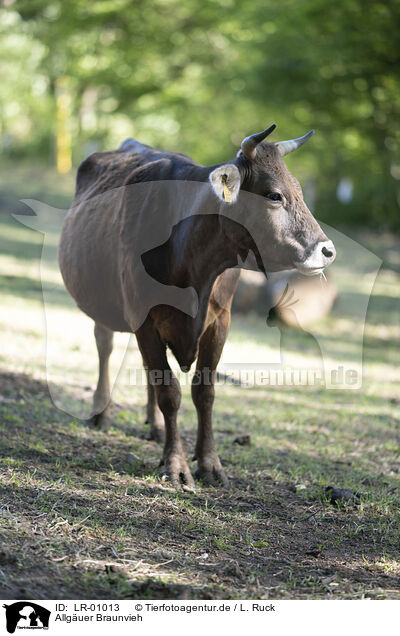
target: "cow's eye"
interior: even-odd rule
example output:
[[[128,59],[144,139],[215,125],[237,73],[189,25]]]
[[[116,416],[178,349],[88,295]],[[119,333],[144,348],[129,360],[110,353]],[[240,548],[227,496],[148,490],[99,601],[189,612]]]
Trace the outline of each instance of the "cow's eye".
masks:
[[[282,202],[283,200],[282,195],[278,192],[271,192],[267,194],[267,198],[272,201],[277,202]]]

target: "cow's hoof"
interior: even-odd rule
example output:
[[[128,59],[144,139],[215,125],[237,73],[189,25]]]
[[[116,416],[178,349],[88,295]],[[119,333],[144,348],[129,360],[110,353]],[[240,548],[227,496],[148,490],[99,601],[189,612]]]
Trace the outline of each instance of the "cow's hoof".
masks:
[[[229,487],[229,481],[222,467],[219,459],[217,455],[209,457],[204,457],[202,460],[198,459],[198,467],[195,474],[196,478],[201,481],[206,485],[218,486],[222,485],[225,489]]]
[[[111,418],[104,413],[99,413],[90,416],[86,421],[87,426],[94,430],[107,430],[111,425]]]
[[[193,477],[184,456],[180,455],[169,455],[165,460],[161,460],[161,473],[162,477],[170,482],[174,488],[181,489],[182,487],[188,489],[195,489],[195,485]]]
[[[202,469],[198,468],[195,473],[195,477],[205,485],[208,486],[214,486],[216,487],[221,486],[224,488],[229,488],[229,482],[227,477],[225,473],[222,469],[218,470],[217,469],[209,470]]]

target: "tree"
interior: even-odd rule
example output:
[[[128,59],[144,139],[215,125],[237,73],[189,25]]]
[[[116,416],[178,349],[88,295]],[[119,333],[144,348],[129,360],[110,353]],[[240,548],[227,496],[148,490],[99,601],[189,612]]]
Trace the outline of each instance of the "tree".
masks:
[[[334,4],[321,0],[282,0],[278,3],[264,0],[205,0],[200,3],[190,0],[153,0],[149,2],[126,0],[68,0],[7,0],[8,7],[0,11],[5,37],[1,46],[9,87],[0,97],[0,109],[3,133],[15,136],[14,153],[44,152],[50,137],[54,135],[56,86],[60,77],[66,78],[64,86],[71,98],[72,113],[69,124],[72,135],[75,164],[96,147],[115,147],[125,136],[136,136],[146,143],[187,152],[203,163],[214,163],[234,154],[243,137],[276,121],[278,137],[299,136],[314,127],[318,133],[308,145],[288,159],[295,173],[314,181],[317,187],[317,207],[320,218],[326,221],[400,225],[399,205],[400,147],[400,47],[397,34],[400,26],[400,9],[396,0],[338,0]],[[336,186],[344,176],[354,183],[354,199],[350,205],[340,204],[336,197]],[[14,118],[9,103],[17,102],[25,118],[26,132],[21,129],[21,117]],[[21,132],[14,133],[17,121]],[[15,32],[9,35],[9,24]]]

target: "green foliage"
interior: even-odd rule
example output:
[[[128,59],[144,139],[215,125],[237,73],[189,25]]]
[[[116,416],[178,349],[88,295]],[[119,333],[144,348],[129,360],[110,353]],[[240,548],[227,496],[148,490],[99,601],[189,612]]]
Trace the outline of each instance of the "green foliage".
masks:
[[[0,13],[0,68],[4,84],[0,99],[0,129],[5,153],[11,156],[42,156],[52,161],[55,123],[55,89],[57,80],[63,76],[73,101],[70,123],[75,164],[93,149],[116,147],[127,135],[164,148],[186,152],[202,163],[214,163],[234,155],[242,138],[276,120],[279,137],[299,136],[312,127],[318,133],[306,147],[288,159],[290,167],[304,180],[314,185],[316,215],[325,221],[399,226],[400,133],[399,122],[400,103],[399,46],[400,9],[396,0],[338,0],[334,4],[321,0],[266,0],[205,0],[133,2],[129,0],[68,0],[8,0]],[[354,200],[348,205],[338,202],[335,189],[342,178],[353,180]]]

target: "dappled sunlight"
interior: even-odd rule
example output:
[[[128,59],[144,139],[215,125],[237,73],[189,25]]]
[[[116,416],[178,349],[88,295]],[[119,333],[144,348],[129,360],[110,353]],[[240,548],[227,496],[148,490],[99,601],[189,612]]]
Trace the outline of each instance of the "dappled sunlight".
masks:
[[[49,580],[60,595],[125,598],[145,594],[175,597],[222,597],[329,598],[398,597],[398,499],[400,476],[398,469],[400,369],[398,361],[398,274],[380,271],[370,300],[364,337],[362,389],[325,389],[321,384],[298,386],[298,381],[274,384],[250,381],[232,385],[230,367],[235,362],[289,366],[310,372],[324,364],[362,369],[357,360],[364,324],[357,322],[359,299],[365,304],[371,279],[365,286],[343,274],[343,290],[329,315],[306,331],[268,326],[263,316],[234,314],[217,381],[214,422],[215,440],[232,488],[227,492],[201,487],[193,493],[177,492],[157,475],[161,449],[148,436],[145,420],[146,388],[141,359],[135,338],[116,333],[110,371],[113,384],[113,424],[108,432],[93,432],[81,421],[89,414],[97,378],[97,358],[92,321],[77,309],[64,288],[57,267],[55,241],[50,246],[51,259],[40,263],[41,236],[9,219],[0,242],[2,310],[0,317],[0,358],[3,369],[0,397],[0,488],[3,494],[2,522],[12,542],[6,548],[12,555],[17,546],[27,568],[39,550],[45,561],[45,574],[31,582],[37,598],[47,594],[43,581]],[[171,353],[169,362],[182,383],[181,434],[189,458],[195,445],[196,416],[190,393],[191,374],[182,373]],[[333,508],[326,499],[325,487],[331,484],[362,493],[360,508]],[[238,435],[250,435],[250,446],[232,444]],[[12,594],[14,579],[10,576],[6,581]],[[45,305],[40,276],[44,283]]]
[[[0,305],[0,586],[3,599],[216,599],[400,599],[400,197],[399,130],[400,92],[398,23],[400,6],[394,0],[281,2],[218,0],[207,2],[100,0],[3,1],[0,11]],[[239,281],[229,335],[217,369],[211,433],[212,389],[196,386],[213,369],[228,307],[224,284],[214,286],[210,310],[223,309],[197,348],[201,324],[182,315],[205,307],[213,276],[225,267],[254,266],[253,256],[268,272],[247,272]],[[97,322],[97,352],[93,324],[82,309],[106,326],[140,328],[141,347],[157,384],[166,357],[182,388],[151,389],[168,418],[180,401],[177,438],[173,414],[163,451],[163,416],[148,403],[147,380],[135,335],[116,332],[110,362],[111,404],[104,362],[111,349],[110,333]],[[74,232],[65,230],[60,264],[79,309],[66,289],[57,263],[61,226],[72,202],[88,196],[83,206],[70,211]],[[166,311],[155,304],[178,306],[182,314]],[[204,373],[195,374],[196,350]],[[234,282],[235,272],[226,272],[223,282]],[[200,214],[195,223],[186,222],[192,211]]]

